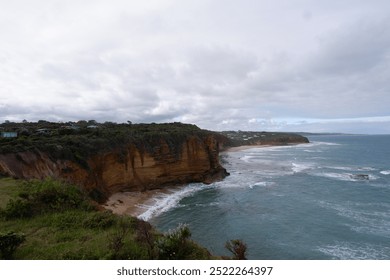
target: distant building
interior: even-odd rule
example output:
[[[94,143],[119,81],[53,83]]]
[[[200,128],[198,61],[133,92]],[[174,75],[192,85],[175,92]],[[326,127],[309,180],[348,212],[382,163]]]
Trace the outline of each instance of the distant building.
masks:
[[[16,132],[1,132],[1,137],[4,138],[14,138],[18,136],[18,133]]]
[[[37,129],[36,132],[38,134],[49,134],[50,133],[50,129],[44,128],[40,128],[42,129]]]

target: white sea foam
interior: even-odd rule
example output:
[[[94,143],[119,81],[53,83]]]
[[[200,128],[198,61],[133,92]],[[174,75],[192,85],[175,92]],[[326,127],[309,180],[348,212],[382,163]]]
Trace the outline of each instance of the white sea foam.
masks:
[[[358,181],[352,177],[351,174],[347,173],[336,173],[328,172],[324,172],[322,173],[314,173],[313,175],[321,177],[329,178],[344,181]]]
[[[329,142],[313,141],[309,142],[311,143],[303,144],[304,146],[305,144],[305,148],[309,147],[324,146],[339,146],[343,144]]]
[[[314,173],[311,175],[322,177],[339,180],[342,181],[356,182],[360,182],[366,180],[366,179],[366,177],[360,177],[361,174],[344,173],[324,172],[319,173],[318,171],[318,173]],[[379,177],[372,174],[363,174],[364,176],[367,175],[368,177],[368,179],[367,180],[372,181],[379,179]]]
[[[385,175],[390,175],[390,170],[384,170],[379,172],[382,174]]]
[[[246,155],[242,157],[239,159],[245,162],[248,163],[252,162],[251,161],[252,158],[253,160],[253,156]]]
[[[152,202],[150,204],[139,205],[147,210],[137,217],[143,220],[148,221],[153,218],[178,206],[179,202],[185,197],[191,196],[196,192],[202,189],[203,184],[192,184],[181,188],[170,193],[163,193],[154,197]]]
[[[273,186],[276,184],[273,182],[269,182],[263,181],[265,182],[257,182],[253,184],[252,184],[248,187],[252,189],[255,187],[268,187]]]
[[[382,236],[388,236],[390,233],[390,222],[389,218],[390,212],[389,204],[382,204],[374,203],[376,204],[358,203],[348,203],[345,205],[336,204],[323,201],[319,201],[319,205],[325,208],[335,210],[339,216],[346,218],[350,221],[347,225],[353,230],[357,232],[364,233],[374,234]],[[367,210],[366,207],[380,207],[382,211]]]
[[[349,171],[354,171],[355,169],[351,167],[341,166],[325,166],[325,168],[338,170]]]
[[[294,163],[293,161],[292,166],[292,170],[295,174],[296,173],[302,172],[306,170],[313,169],[314,167],[315,166],[311,163]]]
[[[325,166],[325,168],[338,170],[349,171],[373,171],[378,170],[372,167],[366,167],[342,166]]]
[[[318,248],[319,251],[326,254],[331,256],[335,259],[348,260],[365,260],[374,259],[376,260],[385,259],[389,258],[386,251],[389,250],[389,247],[385,247],[375,246],[367,244],[360,244],[345,242],[338,242],[335,244],[322,247]]]

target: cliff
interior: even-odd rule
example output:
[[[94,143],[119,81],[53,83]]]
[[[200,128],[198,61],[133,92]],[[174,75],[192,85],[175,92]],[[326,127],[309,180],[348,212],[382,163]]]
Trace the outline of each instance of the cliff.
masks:
[[[37,123],[8,123],[1,126],[4,130],[17,132],[18,138],[0,138],[0,175],[4,175],[22,179],[43,179],[47,177],[52,177],[64,180],[83,187],[96,200],[101,202],[107,199],[111,194],[121,191],[141,191],[194,182],[210,183],[224,178],[228,174],[219,162],[219,151],[228,147],[244,145],[282,145],[294,143],[307,143],[308,139],[300,135],[288,133],[232,131],[219,133],[203,130],[193,125],[177,123],[159,124],[117,124],[108,122],[101,124],[94,121],[61,124],[41,121]]]
[[[103,201],[113,193],[121,191],[146,190],[165,187],[164,186],[198,182],[210,183],[223,178],[229,173],[220,165],[218,156],[220,147],[216,134],[195,128],[190,131],[177,133],[167,131],[168,126],[163,128],[166,133],[159,132],[151,135],[149,130],[143,133],[143,137],[128,137],[116,142],[108,147],[106,142],[101,148],[92,147],[85,152],[85,143],[77,142],[77,145],[70,143],[71,149],[65,145],[64,139],[58,137],[59,144],[48,146],[35,144],[32,148],[0,154],[0,174],[25,179],[42,179],[46,177],[58,178],[84,187],[95,200]],[[73,148],[80,145],[79,149]],[[73,155],[68,155],[70,150]]]

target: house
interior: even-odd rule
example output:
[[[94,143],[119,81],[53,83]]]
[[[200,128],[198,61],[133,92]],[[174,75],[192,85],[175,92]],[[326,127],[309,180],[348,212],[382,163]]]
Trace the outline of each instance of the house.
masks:
[[[40,128],[42,129],[37,129],[36,132],[37,134],[46,135],[44,134],[49,134],[50,133],[50,129],[44,128]]]
[[[18,133],[16,132],[1,132],[1,137],[4,138],[16,138],[18,135]]]

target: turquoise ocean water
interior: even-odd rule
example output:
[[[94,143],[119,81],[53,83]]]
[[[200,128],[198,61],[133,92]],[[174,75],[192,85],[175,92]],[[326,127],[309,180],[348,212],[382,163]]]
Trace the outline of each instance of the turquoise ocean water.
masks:
[[[155,203],[146,210],[140,217],[148,220],[162,231],[174,228],[179,224],[186,224],[190,227],[193,239],[208,248],[212,253],[220,255],[230,255],[224,247],[226,240],[241,239],[248,244],[248,259],[390,259],[390,136],[383,135],[359,136],[347,136],[309,136],[310,143],[292,146],[270,147],[256,147],[240,151],[224,153],[222,157],[223,165],[232,174],[222,181],[210,185],[196,184],[187,185],[155,198]]]

